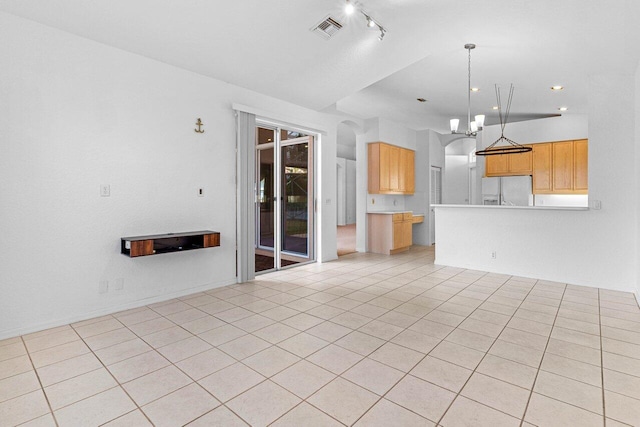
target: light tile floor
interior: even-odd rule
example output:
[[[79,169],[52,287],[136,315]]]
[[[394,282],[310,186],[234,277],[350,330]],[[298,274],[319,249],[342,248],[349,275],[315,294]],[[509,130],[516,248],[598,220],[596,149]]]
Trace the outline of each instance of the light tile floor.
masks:
[[[592,426],[640,425],[640,311],[633,294],[433,265],[433,248],[415,247],[410,252],[393,256],[353,254],[331,263],[307,265],[258,277],[254,282],[229,286],[0,342],[0,426],[184,426],[265,426],[435,426]]]

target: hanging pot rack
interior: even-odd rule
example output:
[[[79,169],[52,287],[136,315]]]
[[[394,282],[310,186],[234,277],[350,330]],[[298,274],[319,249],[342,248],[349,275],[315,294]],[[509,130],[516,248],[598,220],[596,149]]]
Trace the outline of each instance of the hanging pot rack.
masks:
[[[514,89],[513,83],[512,85],[511,83],[505,114],[502,113],[501,95],[499,85],[495,85],[496,96],[501,127],[501,135],[497,140],[487,147],[485,149],[476,151],[476,156],[483,156],[524,153],[532,151],[532,147],[524,146],[504,136],[504,132],[508,119],[511,107]],[[501,142],[506,142],[508,145],[497,145]]]

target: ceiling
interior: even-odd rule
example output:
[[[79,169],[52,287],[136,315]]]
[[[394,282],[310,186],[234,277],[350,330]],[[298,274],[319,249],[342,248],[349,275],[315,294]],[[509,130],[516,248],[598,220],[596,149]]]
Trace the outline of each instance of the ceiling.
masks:
[[[516,86],[512,109],[513,119],[528,119],[558,113],[558,106],[568,106],[567,114],[587,114],[589,98],[589,76],[597,74],[634,73],[640,56],[640,25],[640,2],[633,0],[528,0],[454,0],[359,0],[360,6],[388,30],[384,41],[377,40],[378,31],[367,28],[364,17],[357,13],[347,17],[344,12],[344,0],[236,0],[232,1],[210,0],[0,0],[0,10],[84,37],[316,110],[344,112],[361,118],[382,117],[397,121],[416,129],[448,130],[448,118],[459,117],[464,124],[467,107],[467,54],[464,43],[475,43],[478,47],[472,53],[472,85],[481,89],[472,95],[472,114],[487,113],[489,123],[497,121],[491,106],[496,105],[494,83],[503,87],[503,104],[510,82]],[[328,15],[343,23],[343,28],[328,41],[309,31]],[[564,91],[552,92],[549,87],[558,84],[565,86]],[[416,102],[419,97],[427,99],[425,103]]]

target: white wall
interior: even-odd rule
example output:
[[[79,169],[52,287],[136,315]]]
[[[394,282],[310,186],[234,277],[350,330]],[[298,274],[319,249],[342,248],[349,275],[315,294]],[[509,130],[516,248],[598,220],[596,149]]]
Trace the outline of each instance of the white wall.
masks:
[[[356,221],[357,210],[356,201],[356,180],[357,168],[356,161],[347,159],[345,162],[346,169],[345,178],[346,201],[345,199],[346,215],[346,224],[354,224]]]
[[[336,160],[337,186],[336,198],[337,220],[337,225],[341,226],[346,224],[346,159],[338,157]]]
[[[632,291],[637,288],[638,276],[638,179],[634,114],[636,102],[634,98],[634,75],[609,75],[590,77],[588,132],[584,127],[585,118],[549,119],[507,126],[506,136],[522,143],[538,141],[589,137],[589,199],[602,201],[602,210],[574,211],[462,208],[439,208],[437,214],[437,232],[436,263],[599,287]],[[553,132],[556,123],[565,123],[573,119],[575,128],[558,126],[557,133]],[[491,260],[489,255],[494,249],[497,253],[497,260]],[[524,134],[515,129],[529,132]]]
[[[639,62],[635,75],[635,156],[635,164],[640,165],[640,148],[638,148],[640,141],[640,120],[637,118],[640,113],[640,64]],[[639,304],[640,302],[640,262],[637,262],[636,275],[636,298]],[[640,256],[640,226],[637,226],[636,243],[636,253]],[[637,166],[636,169],[636,189],[640,189],[640,166]],[[636,201],[636,219],[640,219],[640,196],[637,196]]]
[[[0,248],[2,294],[0,300],[0,339],[208,288],[235,282],[235,122],[232,103],[254,106],[268,117],[324,131],[318,152],[318,166],[330,165],[331,173],[320,174],[320,260],[335,259],[335,169],[337,117],[328,116],[12,16],[0,12],[0,57],[6,58],[0,70],[0,128],[2,132],[0,195],[4,245]],[[120,254],[120,236],[211,229],[221,231],[221,246],[217,248],[131,259]],[[99,197],[99,184],[110,184],[112,197]],[[98,294],[98,282],[107,279],[111,288],[107,294]],[[203,120],[205,134],[194,133],[196,118]],[[124,289],[118,292],[112,288],[117,279],[124,279]],[[195,194],[203,186],[205,197]]]
[[[415,245],[427,245],[431,244],[429,237],[429,219],[430,211],[429,207],[430,187],[429,161],[430,149],[430,137],[432,136],[437,139],[435,132],[428,130],[423,130],[416,133],[415,172],[415,192],[413,196],[406,201],[406,208],[417,214],[425,214],[424,223],[414,224],[412,228],[412,240]]]
[[[467,155],[445,155],[445,168],[446,178],[443,182],[443,204],[469,204],[469,164]]]
[[[339,144],[338,144],[336,148],[337,148],[337,155],[338,157],[348,159],[355,160],[355,144],[354,146],[350,146]]]

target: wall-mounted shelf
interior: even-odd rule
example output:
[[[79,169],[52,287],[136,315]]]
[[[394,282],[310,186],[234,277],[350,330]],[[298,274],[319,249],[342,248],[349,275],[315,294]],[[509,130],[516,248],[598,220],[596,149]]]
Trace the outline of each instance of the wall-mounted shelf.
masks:
[[[127,256],[134,257],[174,252],[179,252],[189,250],[220,246],[220,233],[209,230],[189,232],[173,233],[154,235],[127,237],[121,237],[121,253]]]

